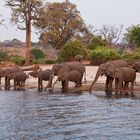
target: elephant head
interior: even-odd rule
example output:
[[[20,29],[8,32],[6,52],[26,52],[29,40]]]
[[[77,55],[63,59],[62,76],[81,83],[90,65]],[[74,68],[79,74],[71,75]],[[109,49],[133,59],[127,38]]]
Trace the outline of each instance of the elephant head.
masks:
[[[140,61],[136,61],[138,62],[134,62],[132,66],[134,70],[135,68],[136,72],[140,72]]]
[[[99,66],[94,79],[89,89],[90,94],[91,92],[92,86],[95,84],[99,77],[100,76],[104,75],[109,64],[105,63],[103,64],[102,64]]]

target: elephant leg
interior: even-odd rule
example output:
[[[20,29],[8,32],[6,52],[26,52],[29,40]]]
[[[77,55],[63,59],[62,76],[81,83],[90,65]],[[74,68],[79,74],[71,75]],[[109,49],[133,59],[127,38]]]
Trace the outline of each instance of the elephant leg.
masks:
[[[126,95],[127,93],[128,95],[128,86],[129,82],[125,82],[125,84],[123,88]]]
[[[40,90],[42,93],[43,89],[43,80],[41,78],[40,85]]]
[[[5,77],[5,90],[7,90],[7,83],[8,85],[7,81],[8,77],[6,75]]]
[[[51,75],[49,78],[49,81],[45,89],[47,88],[51,88],[52,87],[52,83],[53,77]]]
[[[17,86],[17,82],[14,78],[14,90],[18,89],[16,88]]]
[[[119,79],[117,78],[115,78],[115,94],[118,94],[119,86]]]
[[[68,81],[67,80],[65,81],[64,92],[66,92],[68,91]]]
[[[123,81],[121,79],[117,79],[119,80],[119,86],[120,94],[124,93],[123,92],[123,88],[122,84],[123,86]]]
[[[130,91],[132,95],[134,92],[134,82],[131,82],[131,90]]]
[[[7,90],[10,90],[10,85],[11,87],[10,82],[10,78],[7,78]]]
[[[63,93],[64,91],[65,85],[65,81],[61,81],[62,88],[61,89]]]
[[[41,80],[39,76],[38,78],[38,90],[40,93],[41,89]]]
[[[106,84],[106,93],[108,94],[112,94],[112,84],[114,79],[111,77],[107,77]]]
[[[109,77],[107,75],[105,86],[105,92],[108,93],[108,87],[109,81]]]
[[[80,81],[79,85],[82,86],[82,84],[83,74],[80,79]]]

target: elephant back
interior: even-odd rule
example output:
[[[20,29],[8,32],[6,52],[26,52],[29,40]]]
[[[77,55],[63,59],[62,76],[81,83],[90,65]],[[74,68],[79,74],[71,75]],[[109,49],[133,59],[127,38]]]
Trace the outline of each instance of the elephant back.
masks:
[[[85,72],[85,68],[84,64],[80,63],[82,62],[75,61],[73,62],[68,62],[64,64],[67,65],[69,69],[69,71],[76,70],[80,72],[80,73],[84,73]]]
[[[114,61],[109,61],[106,63],[110,63],[117,67],[128,67],[129,66],[127,62],[124,60],[112,60]]]

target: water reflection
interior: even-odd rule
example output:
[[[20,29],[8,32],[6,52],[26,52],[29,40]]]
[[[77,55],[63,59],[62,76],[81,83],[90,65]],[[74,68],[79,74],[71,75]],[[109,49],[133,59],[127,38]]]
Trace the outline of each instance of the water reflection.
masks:
[[[4,140],[19,139],[31,140],[35,139],[40,140],[63,140],[61,139],[72,140],[99,139],[116,140],[120,139],[121,140],[125,139],[130,140],[135,139],[139,139],[140,135],[140,98],[136,95],[132,97],[131,96],[117,95],[106,96],[103,92],[96,92],[93,94],[84,93],[80,94],[63,94],[57,93],[51,94],[45,93],[39,93],[34,90],[31,90],[19,92],[15,92],[11,91],[0,91],[0,139]]]

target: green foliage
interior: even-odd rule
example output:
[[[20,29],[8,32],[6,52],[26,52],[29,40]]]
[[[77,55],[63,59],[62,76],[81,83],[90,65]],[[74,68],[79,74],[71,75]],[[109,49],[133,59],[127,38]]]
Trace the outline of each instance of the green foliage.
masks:
[[[16,55],[12,55],[11,57],[10,55],[10,61],[11,61],[18,65],[23,65],[25,62],[25,58],[21,56]]]
[[[8,53],[3,51],[0,51],[0,61],[4,60],[8,60],[9,58]]]
[[[135,25],[137,26],[132,26],[127,29],[127,33],[125,34],[124,35],[124,39],[129,43],[136,45],[137,48],[140,47],[140,25]]]
[[[45,54],[41,49],[34,48],[32,49],[31,50],[31,56],[37,60],[43,58],[45,58],[46,55]]]
[[[92,49],[94,49],[99,46],[106,46],[107,44],[108,43],[104,40],[103,40],[101,36],[94,36],[90,45],[87,46],[87,48]]]
[[[66,61],[74,59],[75,56],[77,55],[81,55],[86,56],[87,54],[87,53],[84,47],[80,41],[76,40],[75,41],[71,41],[65,44],[63,49],[60,51],[59,58],[57,58],[61,61]]]
[[[140,59],[140,49],[136,49],[135,51],[127,53],[126,53],[121,57],[124,59],[127,61],[129,62],[127,63],[132,63],[134,61],[138,59]]]
[[[41,58],[39,59],[35,60],[37,59],[32,60],[32,64],[55,64],[56,60],[52,59]]]
[[[113,49],[106,47],[98,47],[92,51],[91,52],[90,56],[91,56],[92,59],[105,60],[105,61],[109,60],[113,60],[121,58],[121,57],[117,52],[115,49]]]
[[[68,0],[61,2],[58,2],[48,3],[46,7],[44,7],[40,13],[40,18],[42,18],[42,20],[37,20],[37,22],[35,24],[36,27],[41,30],[40,40],[44,45],[47,44],[51,44],[54,48],[59,49],[61,49],[65,43],[71,39],[72,38],[78,38],[76,37],[82,34],[82,36],[84,31],[89,29],[85,26],[84,20],[82,19],[80,14],[78,10],[77,9],[76,5],[72,3]]]

